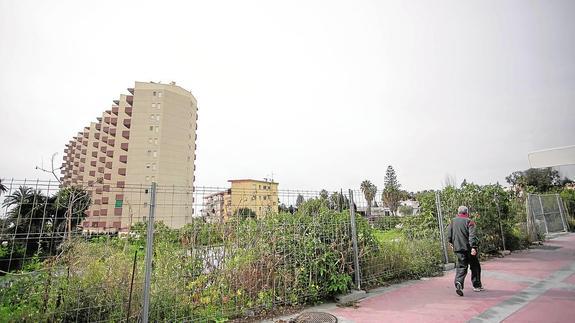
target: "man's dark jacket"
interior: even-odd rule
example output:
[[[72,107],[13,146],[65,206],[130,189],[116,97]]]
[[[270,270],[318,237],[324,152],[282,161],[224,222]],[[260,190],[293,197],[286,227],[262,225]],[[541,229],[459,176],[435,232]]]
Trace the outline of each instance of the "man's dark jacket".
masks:
[[[458,214],[452,221],[449,225],[447,230],[448,240],[453,246],[453,250],[456,252],[462,252],[469,251],[473,248],[477,248],[478,242],[476,235],[476,229],[475,222],[471,220],[467,214]]]

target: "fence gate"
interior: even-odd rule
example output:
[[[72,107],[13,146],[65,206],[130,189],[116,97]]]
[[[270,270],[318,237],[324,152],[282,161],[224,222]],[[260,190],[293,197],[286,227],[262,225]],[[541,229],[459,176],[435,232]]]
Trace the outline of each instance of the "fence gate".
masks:
[[[530,233],[532,236],[546,234],[562,232],[568,232],[568,225],[566,217],[566,210],[562,198],[557,194],[529,194],[527,200],[527,214],[528,226],[531,232]]]

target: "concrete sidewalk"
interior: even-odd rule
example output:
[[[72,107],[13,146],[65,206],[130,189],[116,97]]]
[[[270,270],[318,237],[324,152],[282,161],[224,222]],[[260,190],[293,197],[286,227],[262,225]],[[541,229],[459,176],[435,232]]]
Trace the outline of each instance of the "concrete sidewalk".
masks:
[[[575,234],[567,234],[549,241],[539,248],[518,252],[504,258],[495,259],[482,263],[482,280],[486,290],[482,292],[472,292],[470,278],[467,278],[464,298],[457,296],[453,286],[454,271],[447,272],[445,276],[418,281],[413,281],[370,292],[368,297],[358,303],[356,307],[338,307],[334,304],[326,304],[305,310],[327,312],[336,316],[339,322],[516,322],[575,322]],[[287,321],[295,316],[280,318]]]

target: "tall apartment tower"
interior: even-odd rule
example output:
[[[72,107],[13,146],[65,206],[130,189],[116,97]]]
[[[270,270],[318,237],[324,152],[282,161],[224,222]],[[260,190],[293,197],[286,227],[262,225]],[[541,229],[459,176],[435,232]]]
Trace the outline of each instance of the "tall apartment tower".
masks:
[[[102,116],[85,128],[66,145],[62,170],[62,181],[64,185],[81,185],[90,192],[92,201],[82,225],[84,231],[95,232],[110,232],[127,231],[132,224],[146,219],[149,212],[149,188],[152,182],[156,182],[159,188],[158,195],[165,193],[164,200],[169,196],[169,203],[157,203],[155,219],[175,228],[180,227],[191,220],[193,213],[193,190],[196,153],[197,103],[192,93],[172,83],[168,84],[136,82],[134,88],[129,88],[129,95],[122,94],[110,109],[105,111]]]

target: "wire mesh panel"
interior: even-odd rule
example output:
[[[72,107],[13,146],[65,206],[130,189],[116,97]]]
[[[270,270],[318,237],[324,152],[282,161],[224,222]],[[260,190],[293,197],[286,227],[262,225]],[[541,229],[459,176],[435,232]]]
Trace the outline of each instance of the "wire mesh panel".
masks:
[[[533,219],[534,227],[539,234],[545,234],[561,232],[565,232],[568,230],[568,226],[564,204],[562,198],[557,194],[528,194],[529,213],[530,212],[529,216]]]
[[[396,209],[388,207],[389,203],[382,201],[383,192],[377,192],[374,199],[369,204],[363,191],[353,191],[353,198],[358,210],[357,222],[358,228],[359,259],[361,271],[362,286],[366,288],[378,287],[395,280],[433,275],[437,274],[443,261],[439,235],[439,226],[434,213],[428,208],[436,206],[433,201],[429,204],[425,204],[425,212],[421,213],[420,204],[411,199],[409,212],[399,212],[399,203]]]
[[[439,272],[446,255],[442,247],[443,231],[459,205],[467,205],[482,231],[483,250],[497,250],[504,242],[509,219],[509,198],[493,188],[446,189],[440,192],[422,192],[414,196],[395,196],[389,192],[339,191],[280,190],[274,181],[232,180],[230,188],[172,186],[98,182],[78,183],[63,185],[57,182],[1,180],[6,189],[0,197],[0,318],[7,321],[213,321],[265,317],[284,307],[313,303],[348,291],[353,288],[372,288],[397,280],[433,275]],[[540,207],[552,202],[542,198]]]
[[[330,198],[318,191],[299,191],[277,190],[272,183],[260,182],[225,189],[206,187],[196,187],[193,192],[193,216],[167,208],[161,209],[162,205],[177,205],[176,201],[182,196],[188,196],[188,190],[180,188],[157,187],[157,216],[171,223],[186,223],[176,229],[157,221],[154,239],[154,259],[151,289],[150,321],[213,321],[225,318],[241,318],[269,314],[279,307],[297,305],[320,300],[327,296],[347,291],[352,286],[352,254],[349,215],[342,204],[343,196]]]
[[[0,262],[0,302],[2,319],[9,321],[119,321],[138,318],[142,292],[143,254],[140,250],[142,246],[137,231],[129,232],[124,229],[132,226],[147,206],[146,189],[139,185],[116,187],[99,183],[78,183],[74,185],[64,186],[57,182],[43,181],[3,180],[8,190],[1,197],[2,201],[0,241],[1,245]]]

